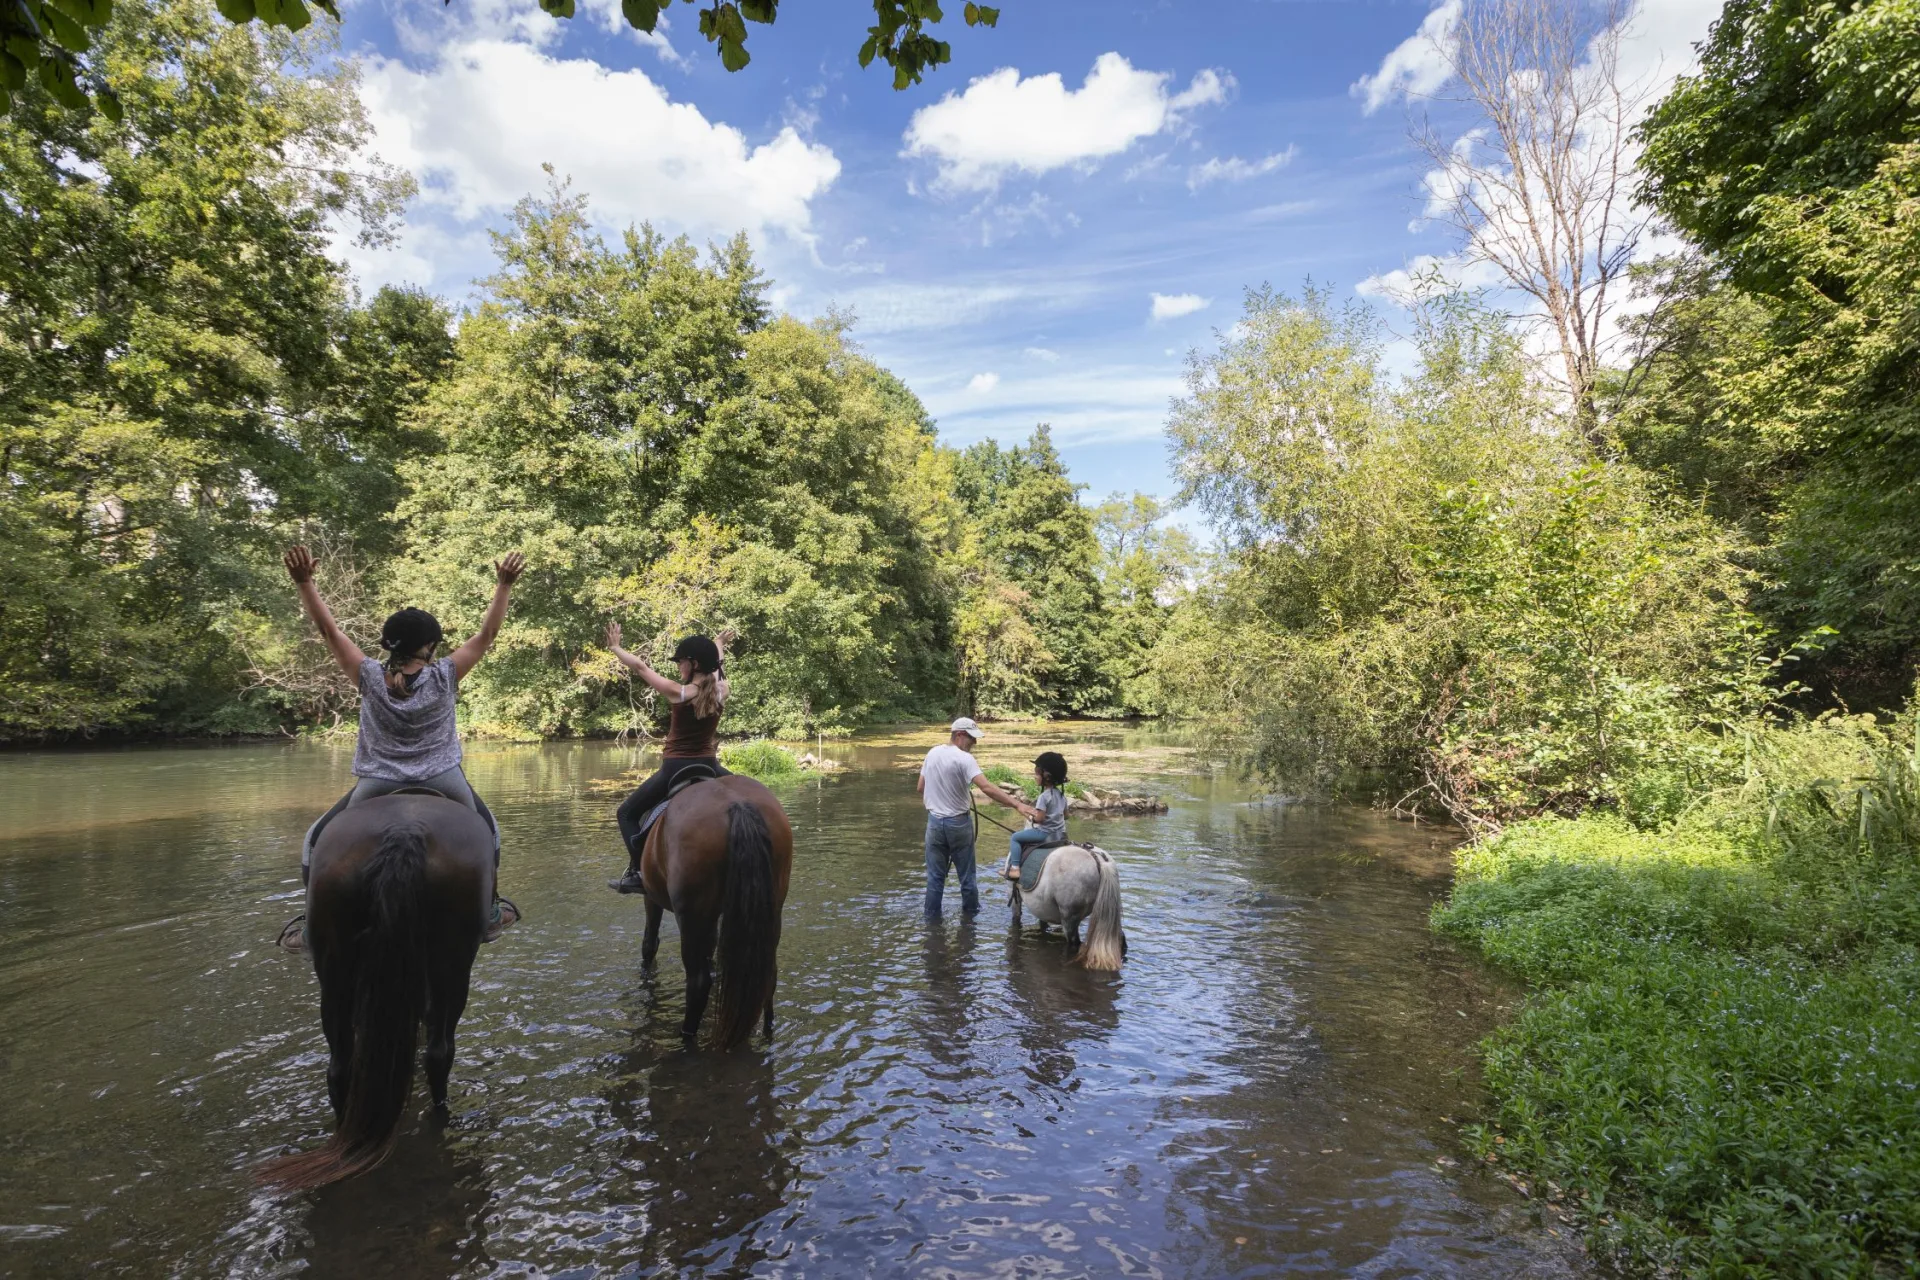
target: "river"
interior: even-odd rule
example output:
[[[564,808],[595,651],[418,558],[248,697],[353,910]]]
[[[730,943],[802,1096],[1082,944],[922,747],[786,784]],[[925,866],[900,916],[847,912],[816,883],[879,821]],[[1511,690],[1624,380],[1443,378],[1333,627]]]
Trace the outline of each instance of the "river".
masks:
[[[781,789],[797,836],[775,1040],[724,1056],[681,1049],[682,989],[670,916],[657,980],[640,976],[641,903],[603,888],[620,863],[606,788],[639,760],[611,743],[470,748],[468,768],[506,833],[502,885],[528,918],[482,954],[457,1049],[448,1120],[431,1117],[422,1081],[393,1160],[361,1180],[289,1199],[260,1193],[249,1177],[255,1163],[330,1131],[314,978],[271,941],[299,904],[297,837],[347,784],[348,749],[311,743],[0,754],[0,1274],[178,1276],[1256,1276],[1273,1274],[1543,1276],[1586,1273],[1566,1230],[1469,1165],[1456,1130],[1475,1105],[1471,1050],[1518,994],[1425,926],[1449,879],[1445,839],[1364,811],[1267,803],[1232,778],[1193,771],[1153,733],[1076,725],[1068,755],[1112,776],[1130,769],[1173,804],[1166,816],[1073,821],[1119,859],[1131,956],[1118,977],[1070,968],[1060,937],[1011,930],[1003,893],[990,888],[978,919],[921,920],[921,819],[910,767],[936,736],[871,738],[828,748],[848,769]],[[1033,732],[989,742],[984,757],[1018,759]],[[1004,837],[982,826],[982,855],[1005,853]]]

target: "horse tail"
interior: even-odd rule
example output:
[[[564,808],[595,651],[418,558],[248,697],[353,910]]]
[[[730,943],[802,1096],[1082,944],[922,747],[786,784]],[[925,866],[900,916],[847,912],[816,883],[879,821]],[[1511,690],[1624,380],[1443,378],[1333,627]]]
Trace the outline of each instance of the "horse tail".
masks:
[[[1088,935],[1079,959],[1084,968],[1109,971],[1119,971],[1125,954],[1125,942],[1122,924],[1120,895],[1117,869],[1110,855],[1103,850],[1090,847],[1099,867],[1099,884],[1088,922]]]
[[[260,1179],[292,1191],[321,1186],[373,1169],[389,1156],[412,1084],[418,1029],[424,1013],[427,980],[426,931],[426,829],[411,821],[390,827],[361,875],[359,887],[365,924],[353,941],[353,1049],[348,1092],[336,1132],[321,1148],[273,1161],[260,1171]]]
[[[780,922],[774,900],[771,836],[764,815],[751,803],[736,801],[728,805],[727,864],[718,943],[718,1006],[712,1043],[719,1049],[731,1049],[747,1041],[773,993]]]

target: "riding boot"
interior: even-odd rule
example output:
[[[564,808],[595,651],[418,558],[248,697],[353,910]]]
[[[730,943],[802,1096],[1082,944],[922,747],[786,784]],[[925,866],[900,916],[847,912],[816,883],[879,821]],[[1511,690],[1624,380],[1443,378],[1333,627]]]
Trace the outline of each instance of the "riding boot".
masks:
[[[608,887],[619,893],[625,894],[642,893],[644,889],[641,877],[639,850],[630,846],[629,851],[630,865],[620,878],[608,881]]]

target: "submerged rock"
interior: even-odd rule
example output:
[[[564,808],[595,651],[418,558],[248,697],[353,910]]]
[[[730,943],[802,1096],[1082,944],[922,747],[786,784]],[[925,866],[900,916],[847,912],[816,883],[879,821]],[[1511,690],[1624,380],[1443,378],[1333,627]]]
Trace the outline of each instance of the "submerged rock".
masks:
[[[1130,795],[1088,786],[1083,795],[1069,798],[1069,813],[1085,816],[1116,816],[1164,814],[1169,810],[1165,801],[1155,796]]]

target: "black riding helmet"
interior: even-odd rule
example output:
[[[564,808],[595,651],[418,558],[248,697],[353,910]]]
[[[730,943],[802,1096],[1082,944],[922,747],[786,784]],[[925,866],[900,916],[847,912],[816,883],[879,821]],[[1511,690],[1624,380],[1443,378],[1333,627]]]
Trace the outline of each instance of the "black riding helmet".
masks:
[[[381,647],[389,652],[388,666],[397,666],[413,659],[424,650],[439,646],[443,638],[441,626],[433,615],[419,608],[407,607],[394,612],[384,623],[379,643]]]
[[[672,655],[673,661],[689,660],[693,662],[696,672],[702,674],[715,674],[721,671],[721,660],[719,647],[713,639],[704,635],[694,635],[681,639]]]
[[[1068,765],[1061,753],[1049,751],[1041,754],[1033,762],[1048,786],[1057,787],[1064,785],[1068,778]]]

